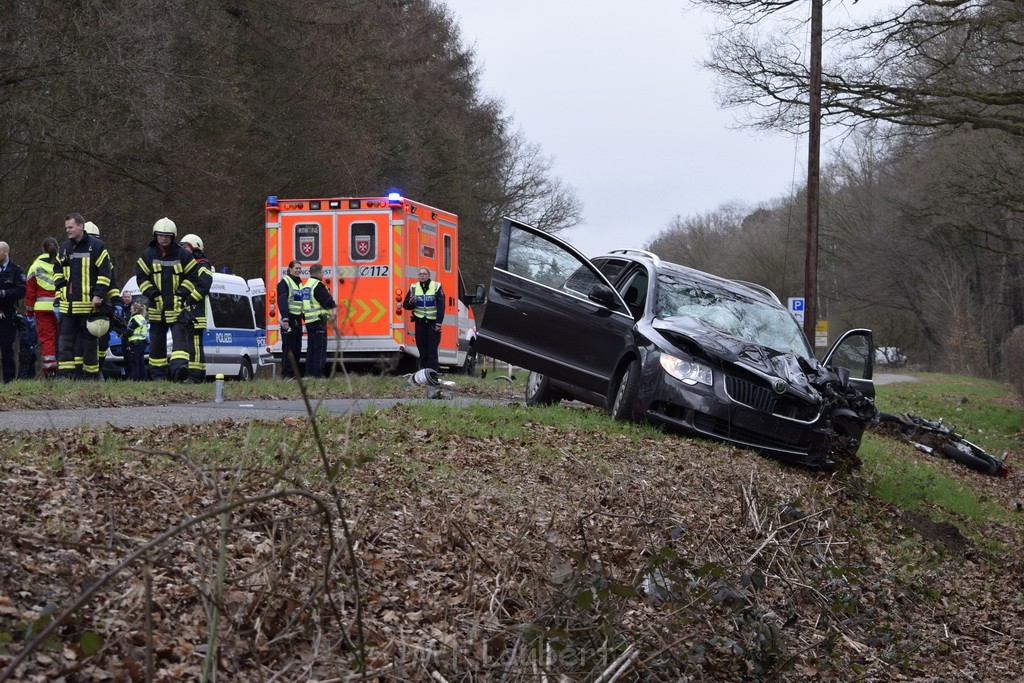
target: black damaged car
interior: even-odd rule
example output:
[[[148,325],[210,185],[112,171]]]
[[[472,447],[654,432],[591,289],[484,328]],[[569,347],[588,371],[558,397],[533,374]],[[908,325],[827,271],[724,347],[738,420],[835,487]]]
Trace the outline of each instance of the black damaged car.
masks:
[[[589,260],[569,244],[525,224],[506,218],[502,225],[485,312],[475,342],[476,351],[530,370],[526,393],[527,404],[553,403],[568,397],[608,408],[616,420],[646,420],[689,433],[723,440],[804,465],[832,469],[838,455],[856,453],[865,426],[874,418],[873,351],[871,330],[858,329],[842,334],[820,363],[796,321],[770,290],[750,283],[733,281],[665,261],[648,252],[621,249]]]

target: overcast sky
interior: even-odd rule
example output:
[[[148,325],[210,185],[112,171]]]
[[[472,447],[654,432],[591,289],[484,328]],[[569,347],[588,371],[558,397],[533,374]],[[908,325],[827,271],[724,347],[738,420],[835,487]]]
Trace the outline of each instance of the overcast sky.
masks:
[[[806,140],[735,128],[735,113],[719,109],[714,102],[710,74],[696,65],[709,51],[704,33],[712,19],[693,10],[682,0],[638,0],[632,3],[574,0],[519,0],[505,3],[492,0],[443,0],[456,16],[464,43],[475,48],[485,94],[500,99],[531,142],[537,143],[557,162],[553,173],[576,188],[584,206],[584,224],[562,236],[590,256],[615,247],[640,247],[663,229],[676,214],[686,216],[713,210],[734,199],[751,205],[789,193],[794,179],[803,184],[806,165]]]

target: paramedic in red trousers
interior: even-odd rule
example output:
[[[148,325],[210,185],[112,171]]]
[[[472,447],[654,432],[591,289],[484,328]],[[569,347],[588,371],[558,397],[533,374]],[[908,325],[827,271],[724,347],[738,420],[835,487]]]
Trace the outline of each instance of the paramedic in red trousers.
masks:
[[[300,261],[292,260],[288,265],[286,275],[277,283],[276,290],[282,339],[282,377],[286,379],[295,377],[294,368],[298,368],[300,362],[303,330],[303,307],[301,269]]]
[[[445,309],[445,298],[440,283],[431,280],[430,270],[424,267],[418,270],[418,282],[412,285],[403,303],[404,308],[411,311],[415,326],[416,343],[419,354],[419,369],[428,369],[439,370],[438,351]]]
[[[42,349],[42,372],[44,377],[54,377],[57,372],[57,346],[58,325],[55,311],[55,295],[54,272],[58,247],[57,239],[48,236],[42,243],[43,253],[37,257],[27,272],[26,307],[28,315],[35,318],[38,336]]]
[[[325,377],[327,327],[336,308],[335,301],[322,281],[323,265],[315,264],[309,268],[309,277],[304,284],[302,290],[304,317],[308,340],[305,373],[306,377]]]
[[[10,248],[8,243],[0,241],[0,363],[2,363],[2,381],[6,384],[16,379],[16,369],[14,351],[14,343],[17,336],[17,306],[19,301],[24,298],[26,291],[26,278],[21,268],[10,259]]]
[[[85,232],[85,220],[80,213],[70,213],[65,218],[65,228],[68,239],[59,247],[54,271],[55,295],[59,300],[58,377],[77,379],[76,368],[81,367],[81,379],[101,380],[97,353],[99,340],[88,331],[87,326],[90,317],[96,314],[108,295],[113,274],[110,256],[100,238]],[[81,355],[76,357],[76,349]]]
[[[140,292],[149,301],[148,316],[150,324],[149,360],[151,377],[155,380],[195,381],[189,374],[189,360],[195,356],[193,328],[195,320],[189,312],[208,295],[212,281],[209,270],[200,266],[189,251],[176,243],[177,229],[173,221],[165,217],[157,221],[153,227],[153,239],[137,261],[135,273]],[[168,359],[167,331],[171,331],[172,349]]]

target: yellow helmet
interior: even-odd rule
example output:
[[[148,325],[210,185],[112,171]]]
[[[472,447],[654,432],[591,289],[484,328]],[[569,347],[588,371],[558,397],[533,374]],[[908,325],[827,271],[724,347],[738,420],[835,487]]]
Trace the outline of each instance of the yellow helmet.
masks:
[[[165,217],[160,219],[154,224],[153,229],[154,235],[159,234],[169,234],[175,237],[177,236],[177,230],[176,225],[170,218]]]
[[[97,225],[91,221],[87,221],[84,226],[84,232],[96,236],[100,236],[100,231]]]

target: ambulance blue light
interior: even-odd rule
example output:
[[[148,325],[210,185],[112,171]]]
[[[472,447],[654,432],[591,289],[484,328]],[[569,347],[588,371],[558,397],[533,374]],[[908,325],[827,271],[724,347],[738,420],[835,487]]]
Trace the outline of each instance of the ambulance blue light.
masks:
[[[267,205],[270,206],[274,206],[274,207],[278,206],[278,197],[276,196],[268,196],[267,201]]]
[[[392,192],[388,194],[388,200],[394,202],[403,200],[401,194],[397,192]]]

